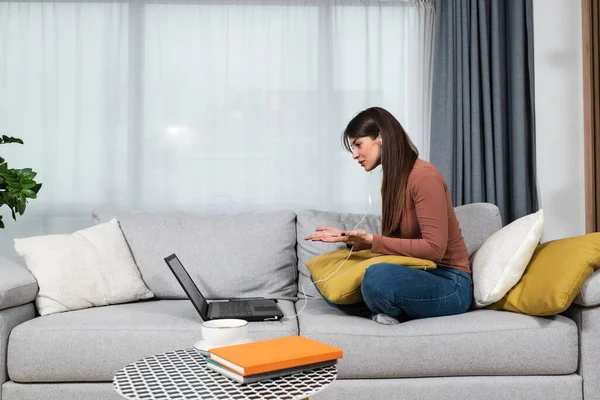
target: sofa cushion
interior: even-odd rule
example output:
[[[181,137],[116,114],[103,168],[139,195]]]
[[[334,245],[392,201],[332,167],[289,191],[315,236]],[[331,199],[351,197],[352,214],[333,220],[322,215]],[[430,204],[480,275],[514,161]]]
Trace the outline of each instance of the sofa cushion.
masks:
[[[312,284],[306,262],[315,257],[327,252],[345,248],[345,244],[307,241],[303,238],[313,234],[317,226],[330,226],[346,230],[352,230],[360,222],[364,215],[358,214],[318,211],[314,210],[304,210],[297,213],[297,230],[298,278],[298,297],[304,297],[303,290],[309,298],[322,298]],[[497,206],[489,203],[473,203],[455,208],[456,216],[470,256],[479,248],[487,238],[502,227],[501,217]],[[358,228],[377,233],[381,232],[381,215],[367,215]]]
[[[361,285],[367,268],[378,263],[386,263],[411,267],[421,269],[433,269],[438,268],[434,262],[427,260],[395,255],[382,255],[366,250],[351,252],[347,249],[344,249],[326,253],[309,260],[306,264],[314,283],[325,298],[334,304],[354,304],[363,302],[361,290]]]
[[[93,308],[51,315],[30,320],[13,329],[8,346],[7,368],[10,379],[17,382],[62,382],[85,381],[111,381],[118,370],[131,363],[145,357],[173,350],[192,347],[195,342],[201,339],[201,318],[188,300],[159,300]],[[274,321],[249,323],[248,337],[254,340],[261,340],[299,334],[296,318]],[[294,303],[282,299],[279,304],[285,316],[295,315]]]
[[[518,282],[526,268],[541,238],[544,224],[543,209],[537,212],[527,215],[516,220],[501,229],[490,236],[473,255],[471,262],[473,285],[473,295],[475,300],[473,304],[476,308],[482,308],[499,300]]]
[[[55,313],[148,299],[154,296],[144,283],[123,236],[122,232],[116,219],[68,234],[56,234],[14,239],[15,249],[25,260],[28,268],[35,277],[40,287],[35,302],[41,316]]]
[[[595,270],[600,269],[600,232],[549,241],[541,244],[537,247],[523,275],[519,281],[501,300],[487,307],[496,310],[503,310],[539,316],[548,316],[563,312],[570,306],[585,282]]]
[[[338,377],[342,379],[354,379],[484,375],[542,375],[575,373],[578,361],[578,334],[575,322],[563,316],[555,316],[551,318],[534,317],[502,311],[478,310],[458,315],[414,320],[395,325],[380,325],[369,319],[349,315],[328,305],[322,300],[310,300],[298,317],[300,331],[302,335],[342,349],[345,355],[338,363]],[[299,300],[296,306],[299,310],[304,306],[304,300]]]
[[[292,210],[268,213],[206,214],[178,213],[146,213],[103,208],[94,211],[94,223],[105,221],[114,217],[118,219],[144,281],[157,298],[168,299],[187,299],[185,293],[165,263],[164,258],[175,252],[204,295],[209,298],[242,297],[293,298],[297,294],[296,279],[297,275],[295,214]]]
[[[303,210],[298,213],[297,218],[297,234],[298,276],[298,295],[303,298],[305,293],[307,297],[316,298],[322,298],[314,286],[310,278],[310,274],[307,268],[306,263],[315,257],[330,251],[338,250],[347,248],[344,243],[327,243],[318,241],[304,240],[304,238],[314,233],[317,226],[329,226],[339,228],[343,230],[353,230],[363,217],[363,215],[357,214],[330,212],[314,210]],[[370,232],[381,232],[381,220],[380,216],[374,215],[367,215],[357,228],[366,230]]]

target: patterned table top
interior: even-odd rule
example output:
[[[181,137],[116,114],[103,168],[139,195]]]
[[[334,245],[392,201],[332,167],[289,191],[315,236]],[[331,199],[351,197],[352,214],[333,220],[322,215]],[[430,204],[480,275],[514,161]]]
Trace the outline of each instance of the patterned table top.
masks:
[[[167,399],[217,399],[221,400],[266,399],[293,400],[305,398],[318,392],[336,380],[337,372],[336,366],[331,366],[298,373],[291,375],[243,385],[236,382],[206,367],[204,357],[196,350],[191,348],[160,354],[146,358],[129,365],[117,372],[113,380],[113,386],[120,395],[128,399],[142,400]]]

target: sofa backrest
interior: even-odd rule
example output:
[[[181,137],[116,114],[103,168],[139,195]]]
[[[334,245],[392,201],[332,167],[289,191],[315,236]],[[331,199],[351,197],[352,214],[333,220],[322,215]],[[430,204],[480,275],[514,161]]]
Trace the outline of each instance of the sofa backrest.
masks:
[[[246,297],[293,298],[304,289],[308,297],[320,297],[311,283],[306,264],[310,259],[323,253],[346,247],[344,245],[305,241],[304,237],[312,234],[317,226],[332,226],[347,230],[353,229],[365,215],[359,214],[306,210],[300,211],[297,216],[293,211],[285,210],[269,213],[199,214],[175,212],[169,213],[138,212],[106,208],[99,208],[93,212],[93,224],[117,218],[144,281],[159,299],[183,299],[188,298],[165,263],[164,258],[173,253],[177,255],[203,293],[208,297]],[[499,210],[495,205],[487,203],[475,203],[454,208],[456,213],[470,257],[487,238],[502,226]],[[373,232],[381,232],[381,218],[376,215],[367,215],[358,228]]]
[[[306,210],[298,213],[297,220],[297,240],[298,270],[299,274],[298,283],[299,296],[303,297],[303,289],[307,297],[321,297],[316,290],[310,279],[310,274],[306,266],[306,262],[315,257],[326,252],[344,248],[344,244],[339,244],[305,241],[303,238],[313,233],[318,226],[331,226],[346,230],[353,229],[364,215],[358,214],[327,212],[312,210]],[[501,219],[498,207],[489,203],[474,203],[454,208],[470,257],[488,237],[502,227]],[[374,215],[368,215],[357,229],[364,229],[371,232],[381,233],[381,217]]]
[[[499,209],[496,205],[489,203],[474,203],[455,207],[455,211],[463,237],[469,253],[469,258],[482,245],[485,240],[498,230],[502,228],[502,222]]]
[[[296,235],[295,212],[286,210],[269,213],[206,214],[137,212],[105,208],[93,211],[93,224],[117,218],[144,281],[158,299],[186,299],[185,293],[164,261],[165,257],[175,253],[205,296],[209,298],[226,297],[248,297],[293,298],[297,292],[296,282],[297,278]]]

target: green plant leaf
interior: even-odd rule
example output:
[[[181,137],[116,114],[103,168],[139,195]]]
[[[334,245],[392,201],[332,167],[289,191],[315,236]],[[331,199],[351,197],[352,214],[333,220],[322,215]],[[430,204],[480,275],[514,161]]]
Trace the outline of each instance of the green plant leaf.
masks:
[[[24,215],[23,214],[25,211],[26,206],[26,202],[25,201],[21,201],[17,203],[17,210],[20,215]]]
[[[15,199],[12,194],[11,194],[7,192],[2,192],[2,197],[4,201],[11,209],[15,207],[16,203],[15,204]]]
[[[25,189],[21,192],[28,198],[35,199],[37,197],[36,194],[36,193],[29,189]]]
[[[37,174],[37,173],[32,171],[28,171],[20,174],[22,180],[33,180]]]
[[[1,157],[0,158],[0,164],[4,163],[5,161],[5,159]]]
[[[42,183],[37,183],[31,190],[37,194],[41,188],[42,187]]]
[[[0,140],[0,144],[11,143],[16,143],[23,144],[23,142],[21,139],[13,137],[10,137],[6,135],[2,135],[2,137]]]
[[[0,215],[0,229],[4,229],[5,227],[5,226],[2,220],[2,215]]]
[[[20,183],[24,190],[25,189],[29,189],[33,188],[36,184],[37,183],[33,180],[24,180],[20,181]]]

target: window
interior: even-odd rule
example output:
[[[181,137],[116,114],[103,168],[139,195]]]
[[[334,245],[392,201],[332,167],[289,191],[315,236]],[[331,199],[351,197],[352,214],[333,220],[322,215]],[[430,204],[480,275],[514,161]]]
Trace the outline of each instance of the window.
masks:
[[[371,213],[379,213],[379,171],[367,175],[341,146],[341,134],[348,121],[359,111],[374,104],[386,108],[400,120],[425,157],[429,122],[429,86],[433,9],[427,1],[382,0],[328,1],[128,1],[115,2],[67,1],[11,1],[0,4],[0,133],[23,138],[26,145],[1,148],[11,167],[33,167],[44,187],[15,225],[5,216],[10,237],[69,231],[89,225],[91,209],[103,204],[152,210],[228,211],[313,208],[349,212],[367,212],[369,194],[375,199]],[[0,248],[12,249],[12,238],[1,238]]]

